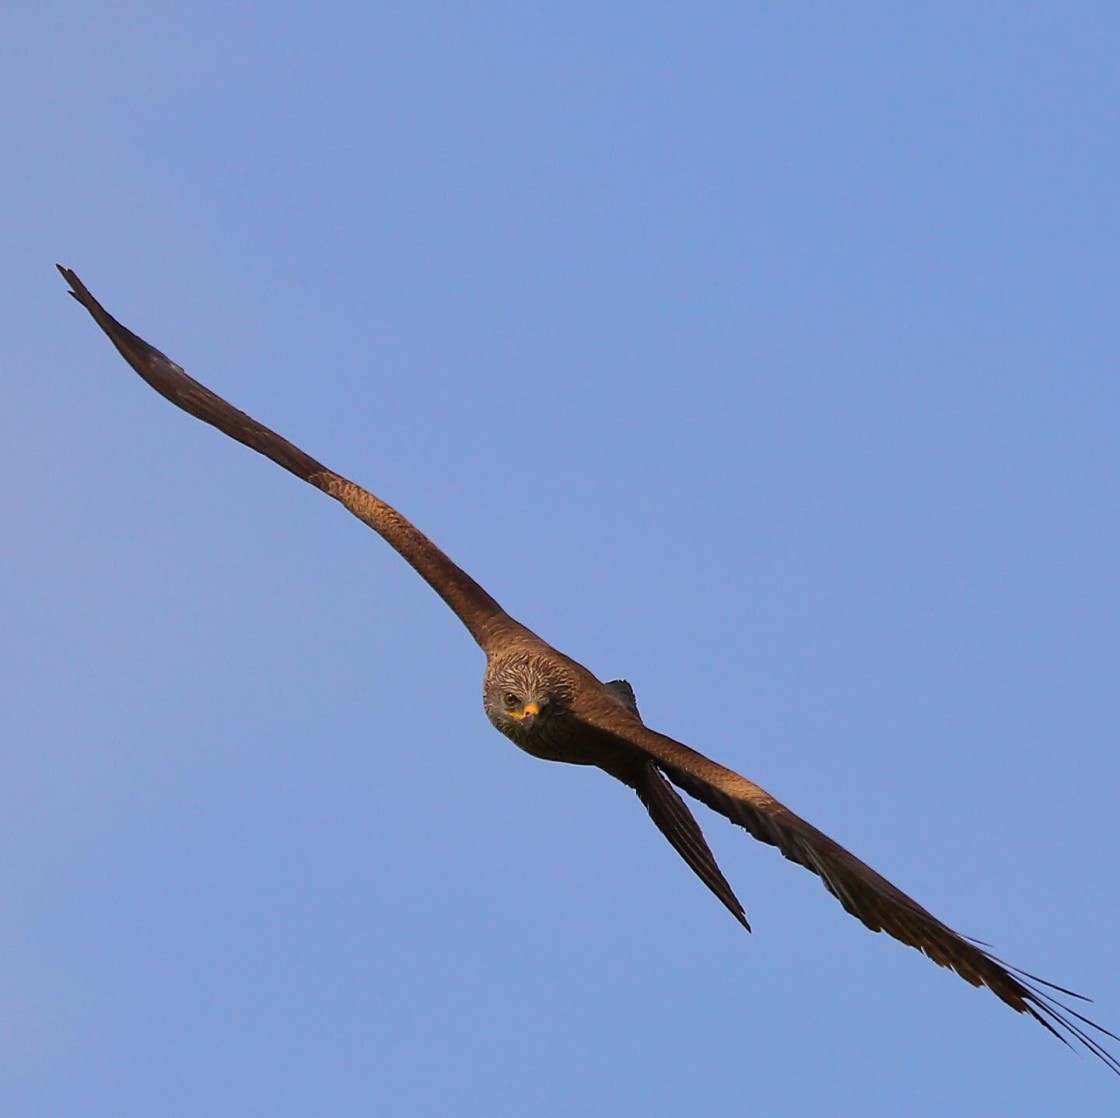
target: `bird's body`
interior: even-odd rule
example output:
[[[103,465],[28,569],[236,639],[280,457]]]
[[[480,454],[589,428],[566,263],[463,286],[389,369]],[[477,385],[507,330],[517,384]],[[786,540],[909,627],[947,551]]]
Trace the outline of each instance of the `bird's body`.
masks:
[[[859,859],[740,774],[643,724],[630,684],[619,680],[604,682],[507,614],[491,596],[392,506],[328,468],[189,377],[180,367],[111,317],[71,270],[60,268],[73,293],[141,377],[171,402],[260,453],[331,496],[375,530],[411,564],[461,620],[486,655],[482,704],[491,723],[521,749],[539,759],[597,767],[634,790],[663,835],[739,922],[749,928],[743,908],[718,867],[699,826],[674,785],[819,876],[843,907],[873,931],[883,931],[954,971],[974,986],[985,986],[1015,1011],[1028,1014],[1065,1042],[1079,1043],[1119,1074],[1120,1062],[1092,1033],[1117,1038],[1056,998],[1054,993],[1078,996],[1002,963],[984,947],[959,935]]]

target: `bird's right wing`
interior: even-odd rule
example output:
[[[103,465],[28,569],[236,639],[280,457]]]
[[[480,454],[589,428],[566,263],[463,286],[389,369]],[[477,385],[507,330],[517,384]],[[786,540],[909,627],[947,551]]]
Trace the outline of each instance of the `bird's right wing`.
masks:
[[[90,314],[128,363],[152,388],[183,410],[279,464],[294,475],[329,494],[380,535],[434,588],[484,649],[500,634],[520,627],[488,593],[398,511],[368,491],[331,470],[264,425],[239,410],[185,373],[182,368],[120,323],[105,310],[72,270],[57,266],[71,288],[70,293]]]

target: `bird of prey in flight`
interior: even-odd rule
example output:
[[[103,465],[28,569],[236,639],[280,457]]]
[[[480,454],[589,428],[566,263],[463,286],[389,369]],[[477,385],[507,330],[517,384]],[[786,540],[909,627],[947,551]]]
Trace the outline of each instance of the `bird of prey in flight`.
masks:
[[[491,723],[521,749],[540,759],[595,766],[634,790],[657,828],[737,921],[749,930],[745,911],[718,866],[698,824],[677,787],[818,876],[844,909],[874,932],[884,931],[976,986],[985,986],[1015,1011],[1029,1015],[1069,1046],[1079,1044],[1120,1075],[1120,1061],[1097,1036],[1119,1039],[1058,998],[1080,996],[1001,962],[982,945],[958,934],[858,858],[743,776],[643,724],[630,684],[620,680],[603,682],[506,613],[494,598],[388,503],[327,467],[191,378],[183,369],[109,315],[72,270],[58,266],[71,291],[139,376],[173,404],[268,458],[337,501],[376,532],[406,560],[454,612],[484,652],[483,706]]]

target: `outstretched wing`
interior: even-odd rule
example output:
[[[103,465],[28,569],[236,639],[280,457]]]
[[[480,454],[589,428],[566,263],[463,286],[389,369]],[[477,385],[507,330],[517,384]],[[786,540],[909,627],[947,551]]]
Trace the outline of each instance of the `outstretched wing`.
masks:
[[[1056,993],[1084,1001],[1088,999],[1005,964],[982,947],[952,930],[869,866],[750,781],[683,744],[629,720],[612,728],[616,735],[644,753],[678,787],[748,831],[754,838],[776,847],[788,859],[816,873],[845,909],[875,932],[882,931],[929,956],[935,962],[951,969],[974,986],[985,986],[1016,1011],[1030,1015],[1067,1045],[1074,1040],[1104,1062],[1110,1069],[1120,1075],[1120,1061],[1092,1033],[1116,1040],[1120,1039],[1056,998]]]
[[[178,407],[265,456],[308,483],[328,493],[379,534],[433,587],[485,651],[502,635],[520,627],[491,596],[399,512],[373,494],[331,470],[282,437],[238,409],[186,374],[183,369],[113,318],[92,295],[73,271],[58,265],[59,271],[71,287],[70,294],[85,308],[136,372],[154,389]]]

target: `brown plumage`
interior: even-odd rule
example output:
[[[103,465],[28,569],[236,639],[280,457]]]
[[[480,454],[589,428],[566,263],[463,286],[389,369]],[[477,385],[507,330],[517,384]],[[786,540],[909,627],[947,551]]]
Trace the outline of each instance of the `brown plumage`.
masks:
[[[879,874],[750,781],[692,749],[643,725],[630,685],[622,681],[601,682],[582,665],[554,649],[506,613],[490,595],[389,504],[331,470],[189,377],[180,367],[111,317],[70,269],[58,267],[76,297],[134,369],[155,390],[182,409],[265,456],[332,497],[381,535],[430,585],[460,619],[486,655],[482,702],[492,724],[522,749],[541,759],[596,766],[635,790],[654,823],[702,881],[749,931],[744,909],[718,867],[699,826],[673,784],[819,876],[841,905],[873,931],[883,931],[957,973],[974,986],[985,986],[1010,1007],[1035,1019],[1066,1044],[1076,1041],[1120,1075],[1120,1062],[1093,1034],[1119,1039],[1056,998],[1055,994],[1081,997],[1001,962],[981,946],[957,934]]]

